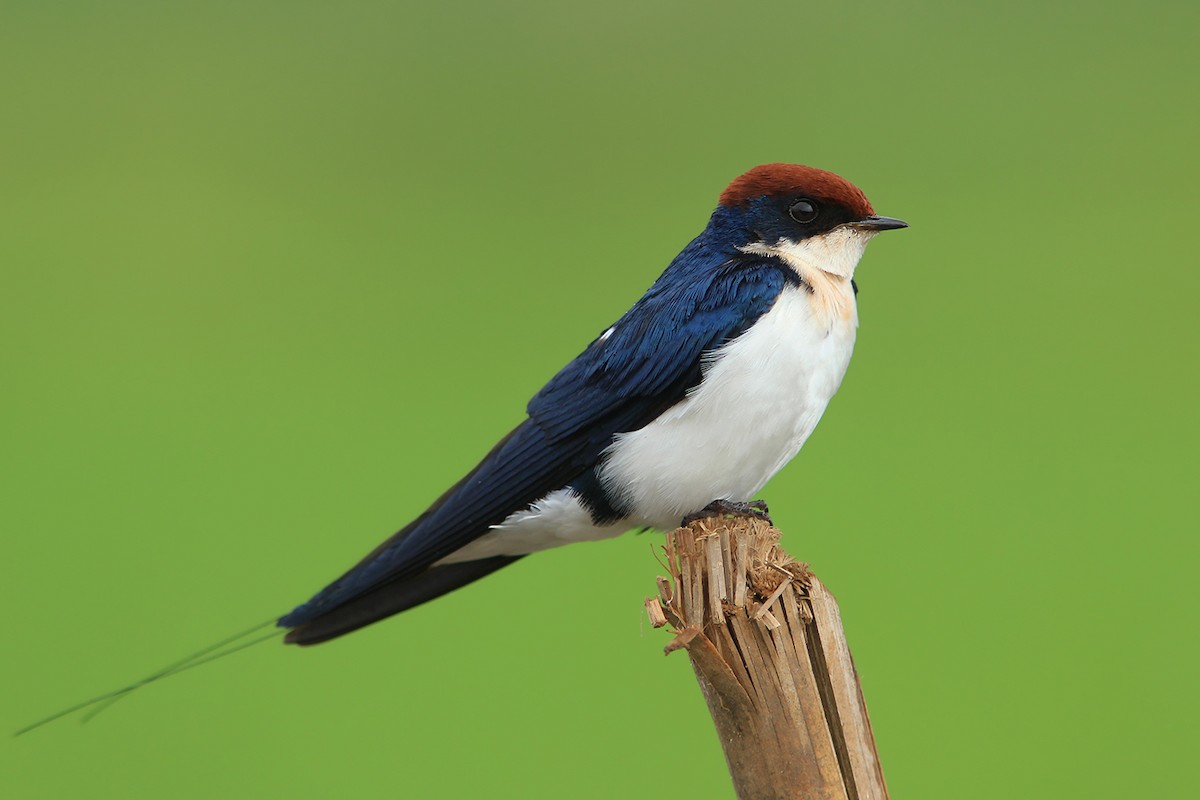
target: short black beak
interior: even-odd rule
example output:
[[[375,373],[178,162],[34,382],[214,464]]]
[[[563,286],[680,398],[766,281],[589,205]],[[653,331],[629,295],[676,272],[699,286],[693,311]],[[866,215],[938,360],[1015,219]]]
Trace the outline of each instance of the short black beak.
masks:
[[[879,231],[895,229],[900,229],[909,227],[907,223],[901,220],[893,218],[875,215],[871,215],[855,222],[848,223],[850,226],[868,230]]]

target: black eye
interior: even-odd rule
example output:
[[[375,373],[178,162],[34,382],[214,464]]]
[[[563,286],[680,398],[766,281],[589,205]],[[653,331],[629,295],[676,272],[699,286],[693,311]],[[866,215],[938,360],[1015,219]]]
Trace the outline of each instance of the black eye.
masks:
[[[816,219],[819,213],[819,209],[817,205],[814,201],[802,198],[796,201],[789,207],[788,212],[791,217],[798,223],[809,223]]]

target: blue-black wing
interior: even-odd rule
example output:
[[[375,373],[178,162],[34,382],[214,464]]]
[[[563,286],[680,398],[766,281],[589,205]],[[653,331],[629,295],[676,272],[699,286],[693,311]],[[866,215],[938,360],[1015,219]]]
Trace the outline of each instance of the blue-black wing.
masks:
[[[614,433],[638,429],[655,418],[701,380],[702,356],[742,333],[772,306],[788,278],[776,260],[740,258],[726,260],[718,265],[686,264],[692,274],[672,275],[670,270],[615,324],[553,378],[528,403],[528,414],[553,442],[591,431],[599,433],[607,446]]]
[[[689,248],[615,325],[558,373],[528,404],[529,418],[500,442],[481,463],[425,512],[318,594],[278,621],[281,626],[297,629],[350,604],[354,625],[337,624],[335,636],[450,590],[435,563],[487,532],[496,523],[592,469],[617,433],[640,429],[680,399],[701,380],[702,356],[742,333],[770,308],[788,279],[774,259],[689,257]],[[438,592],[417,591],[415,603],[396,599],[414,595],[412,584],[423,575]],[[504,565],[498,564],[454,585],[460,585]]]

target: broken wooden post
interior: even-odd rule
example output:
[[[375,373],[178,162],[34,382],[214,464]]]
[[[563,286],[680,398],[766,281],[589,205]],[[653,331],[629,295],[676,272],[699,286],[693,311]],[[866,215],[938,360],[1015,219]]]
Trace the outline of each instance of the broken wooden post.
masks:
[[[654,627],[672,623],[677,633],[665,652],[686,649],[716,726],[739,800],[887,800],[888,795],[857,674],[845,638],[836,601],[806,565],[795,561],[779,547],[780,532],[761,518],[713,516],[692,521],[667,535],[665,550],[670,578],[658,578],[659,597],[646,599],[646,609]]]

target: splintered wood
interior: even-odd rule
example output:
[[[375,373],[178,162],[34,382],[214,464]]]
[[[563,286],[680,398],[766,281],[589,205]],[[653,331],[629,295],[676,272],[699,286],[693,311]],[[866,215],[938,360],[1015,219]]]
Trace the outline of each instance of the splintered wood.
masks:
[[[799,798],[829,800],[886,800],[888,796],[859,683],[842,628],[836,601],[806,565],[795,561],[779,547],[780,532],[763,519],[711,517],[695,521],[668,534],[665,548],[670,578],[658,578],[659,597],[647,599],[646,610],[655,628],[670,623],[677,633],[665,651],[687,650],[718,732],[740,800]]]

